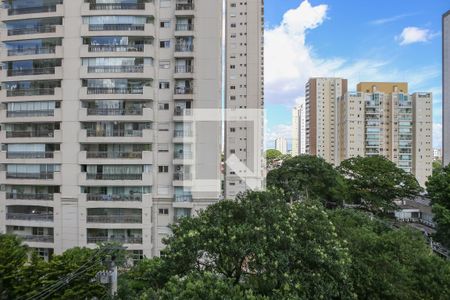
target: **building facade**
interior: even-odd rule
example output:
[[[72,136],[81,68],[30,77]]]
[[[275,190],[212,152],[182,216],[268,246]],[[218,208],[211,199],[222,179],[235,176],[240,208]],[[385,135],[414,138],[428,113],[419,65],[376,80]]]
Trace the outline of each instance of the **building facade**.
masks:
[[[324,158],[327,161],[333,164],[337,164],[337,143],[336,139],[337,125],[336,121],[338,98],[343,96],[347,91],[347,80],[340,78],[311,78],[306,85],[305,94],[306,116],[305,125],[306,123],[305,143],[306,153]]]
[[[162,239],[170,233],[168,225],[178,219],[192,214],[219,199],[220,185],[215,189],[197,191],[194,184],[199,177],[220,181],[221,128],[220,122],[195,122],[193,116],[196,109],[221,109],[221,62],[222,2],[206,0],[138,0],[134,1],[56,0],[29,1],[5,0],[0,11],[2,24],[1,35],[2,48],[0,56],[3,64],[0,116],[2,150],[0,154],[0,231],[18,234],[44,257],[77,246],[95,246],[97,242],[115,241],[123,243],[137,257],[158,255],[163,246]]]
[[[407,83],[388,83],[368,82],[358,84],[356,92],[347,93],[339,100],[338,127],[338,163],[351,157],[381,155],[392,161],[400,168],[415,175],[420,184],[424,186],[428,176],[432,173],[433,150],[432,145],[432,93],[415,93],[409,96]]]
[[[444,165],[450,164],[450,10],[443,15],[442,22],[442,60],[443,72],[442,77],[443,81],[442,84],[443,92],[442,90],[443,102],[443,121],[442,125],[443,129],[442,137],[443,157],[443,161]]]
[[[275,149],[279,151],[283,154],[287,154],[288,152],[288,143],[286,139],[287,138],[282,137],[278,137],[275,141]]]
[[[306,154],[306,106],[305,101],[301,101],[303,102],[293,108],[292,113],[292,156],[297,156],[301,154]]]
[[[239,193],[251,188],[263,188],[265,175],[264,138],[264,117],[263,113],[264,103],[264,73],[263,62],[264,47],[263,43],[264,25],[264,0],[249,0],[245,1],[231,0],[226,0],[225,59],[225,145],[224,150],[225,156],[224,197],[231,200]]]

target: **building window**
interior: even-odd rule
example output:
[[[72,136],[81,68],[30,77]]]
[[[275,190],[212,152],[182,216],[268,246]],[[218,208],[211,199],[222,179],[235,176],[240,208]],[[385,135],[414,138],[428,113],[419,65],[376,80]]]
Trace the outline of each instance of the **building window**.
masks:
[[[167,208],[160,208],[159,210],[159,214],[162,215],[168,215],[169,213],[169,209]]]
[[[161,60],[159,65],[160,67],[160,69],[170,69],[170,61],[166,60]]]
[[[160,28],[170,28],[171,23],[169,22],[171,21],[165,20],[163,21],[161,21],[160,24]]]
[[[170,82],[166,81],[160,81],[159,84],[159,89],[169,89],[170,87]]]
[[[170,48],[170,40],[162,40],[164,41],[160,41],[160,48]]]
[[[158,169],[159,173],[168,173],[169,169],[169,167],[167,166],[158,166]]]
[[[159,103],[158,105],[158,109],[161,110],[169,110],[169,103]]]

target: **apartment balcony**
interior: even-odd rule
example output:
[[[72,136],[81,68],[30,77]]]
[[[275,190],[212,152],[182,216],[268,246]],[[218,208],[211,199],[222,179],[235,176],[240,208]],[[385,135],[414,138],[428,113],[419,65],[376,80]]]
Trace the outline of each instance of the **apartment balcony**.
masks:
[[[194,9],[195,9],[194,3],[192,2],[181,1],[177,1],[175,8],[175,15],[184,16],[193,16],[195,13]]]
[[[173,178],[173,186],[192,186],[193,184],[193,178],[191,173],[189,172],[175,172]]]
[[[3,130],[0,133],[0,140],[5,141],[9,143],[61,143],[62,139],[62,135],[61,130],[45,131],[36,132],[32,131],[9,131],[7,132]]]
[[[155,8],[154,3],[82,3],[81,16],[102,15],[123,15],[146,16],[151,16],[155,15]]]
[[[117,186],[118,184],[121,186],[135,186],[152,185],[153,181],[153,177],[151,173],[129,174],[90,174],[83,172],[79,174],[79,186]]]
[[[63,46],[45,46],[43,47],[20,48],[16,49],[0,49],[0,61],[16,61],[32,59],[46,59],[63,58]]]
[[[25,101],[23,100],[30,101],[58,101],[62,99],[62,91],[60,87],[53,88],[35,88],[27,89],[5,90],[0,90],[0,98],[9,101]]]
[[[195,34],[194,31],[194,24],[190,23],[192,24],[176,24],[175,27],[175,36],[192,36]]]
[[[38,162],[43,164],[60,163],[61,161],[61,151],[45,152],[12,152],[0,151],[0,163],[16,164],[29,163]]]
[[[26,193],[10,192],[0,191],[0,200],[7,205],[15,206],[13,205],[28,206],[43,206],[50,207],[59,202],[61,198],[61,194],[57,193],[53,194],[45,193]]]
[[[45,80],[62,79],[63,72],[62,71],[62,67],[48,67],[46,68],[23,69],[21,70],[2,70],[2,72],[0,80],[4,82],[7,81],[18,81],[41,80]]]
[[[6,8],[0,9],[0,18],[4,21],[10,21],[27,19],[44,18],[55,17],[59,17],[64,15],[64,7],[62,3],[54,5],[45,5],[33,7],[19,8]]]
[[[13,184],[30,185],[49,185],[47,184],[56,185],[61,185],[61,172],[52,172],[54,173],[49,172],[29,173],[14,172],[0,171],[0,182],[6,184],[10,184],[15,185]]]
[[[194,164],[194,160],[193,153],[190,151],[185,151],[181,152],[175,152],[174,155],[173,164],[176,165],[190,165]]]
[[[23,221],[29,221],[48,222],[53,222],[54,217],[53,213],[12,213],[8,212],[7,214],[6,212],[6,220]]]
[[[142,216],[141,214],[137,215],[129,214],[131,215],[121,214],[119,215],[87,215],[87,223],[107,223],[109,224],[114,223],[116,224],[121,223],[125,224],[130,223],[136,224],[137,223],[142,223]]]
[[[154,24],[81,24],[81,36],[85,37],[92,36],[130,36],[155,37],[155,29]]]
[[[144,143],[142,142],[149,143],[153,142],[153,130],[149,129],[139,130],[120,130],[108,132],[82,129],[79,134],[79,142],[82,143]]]
[[[80,56],[83,57],[97,57],[101,56],[110,57],[155,57],[155,50],[153,45],[148,44],[144,45],[140,44],[141,45],[81,45]]]
[[[0,109],[0,118],[2,121],[2,123],[15,123],[38,122],[57,122],[62,120],[61,115],[61,109],[57,108],[58,109],[40,110],[25,110],[9,111]]]
[[[193,202],[192,195],[175,195],[174,200],[172,204],[174,208],[188,208],[192,209],[194,207]]]
[[[79,121],[89,121],[94,122],[99,120],[100,117],[102,121],[146,121],[146,122],[154,120],[154,114],[153,109],[149,108],[134,109],[122,108],[114,109],[116,108],[81,108],[79,111]]]
[[[175,47],[174,57],[177,58],[192,58],[194,55],[194,46],[193,44],[189,45],[180,45],[176,44]]]
[[[191,65],[177,65],[179,66],[175,66],[175,70],[174,77],[176,79],[189,79],[194,77],[194,67]]]
[[[52,235],[19,235],[18,237],[24,241],[27,242],[48,243],[53,243],[54,241],[54,236]]]
[[[79,194],[79,201],[84,205],[89,208],[102,208],[106,206],[109,208],[120,208],[124,209],[131,208],[136,208],[141,209],[144,207],[148,207],[152,206],[152,194],[122,194],[124,195],[116,194],[112,195],[108,194]]]
[[[80,78],[87,79],[93,79],[101,77],[104,78],[112,78],[110,79],[119,78],[137,79],[142,78],[154,78],[155,74],[153,66],[145,65],[136,65],[130,66],[122,65],[120,66],[82,66],[80,70]]]
[[[93,244],[111,242],[123,244],[142,244],[143,238],[141,237],[122,237],[116,236],[118,237],[108,236],[110,237],[102,236],[100,237],[96,236],[89,236],[88,234],[87,239],[87,243],[89,244]]]
[[[118,100],[144,100],[153,99],[154,91],[152,87],[147,86],[143,87],[116,88],[98,87],[82,87],[80,90],[80,99],[85,100],[101,100],[105,99]]]
[[[64,37],[64,29],[63,25],[38,25],[40,26],[30,27],[26,28],[26,27],[18,29],[5,29],[7,28],[1,30],[1,38],[4,42],[9,41],[23,40],[34,39],[42,39],[49,38]]]
[[[174,90],[173,100],[193,100],[194,96],[194,89],[191,87],[176,87]]]
[[[188,122],[193,121],[193,109],[188,109],[177,107],[176,107],[174,111],[173,120],[179,122]]]
[[[153,152],[149,151],[131,152],[102,152],[84,151],[80,151],[79,154],[79,163],[84,165],[89,164],[94,164],[117,165],[125,165],[140,164],[138,165],[147,164],[153,164]]]
[[[179,130],[175,129],[177,130],[174,130],[173,143],[194,143],[194,136],[192,131],[190,130],[183,129]]]

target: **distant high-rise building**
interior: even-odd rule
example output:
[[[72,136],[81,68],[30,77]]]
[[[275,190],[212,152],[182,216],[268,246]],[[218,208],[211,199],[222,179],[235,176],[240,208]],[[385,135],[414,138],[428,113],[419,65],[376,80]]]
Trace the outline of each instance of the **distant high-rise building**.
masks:
[[[338,132],[337,136],[338,144],[338,165],[341,161],[352,157],[382,155],[394,162],[400,168],[415,175],[420,184],[424,186],[428,176],[431,175],[433,155],[432,144],[432,93],[415,93],[409,96],[407,83],[394,83],[364,82],[357,85],[357,92],[346,93],[339,101],[338,108]]]
[[[288,148],[288,144],[286,138],[282,137],[278,137],[275,141],[275,149],[279,151],[283,154],[287,154]]]
[[[443,129],[442,135],[443,151],[443,161],[444,165],[450,164],[450,10],[443,15],[442,22],[442,58],[443,74],[442,78],[443,80],[442,84],[443,108],[443,121],[442,125]]]
[[[337,124],[337,104],[338,98],[342,97],[347,91],[347,80],[340,78],[312,78],[307,82],[305,94],[306,116],[305,125],[306,123],[305,143],[306,153],[318,156],[333,164],[336,164],[337,158],[337,146],[336,142]]]
[[[171,233],[168,225],[214,203],[220,198],[221,120],[198,122],[193,118],[195,110],[221,110],[222,33],[223,1],[199,0],[111,0],[51,0],[39,1],[3,0],[0,11],[2,27],[0,33],[2,47],[0,57],[3,67],[1,74],[0,114],[2,150],[0,154],[0,231],[20,235],[28,245],[45,257],[76,246],[94,246],[101,242],[121,242],[137,257],[158,255],[163,246],[162,239]],[[217,189],[195,190],[195,182],[204,178],[217,183]]]
[[[301,154],[306,154],[306,105],[304,99],[300,104],[294,107],[292,111],[292,147],[291,152],[292,156],[297,156]]]
[[[226,22],[225,87],[225,135],[225,181],[224,190],[225,198],[232,199],[239,193],[255,186],[263,186],[265,176],[264,135],[264,117],[263,113],[264,103],[264,74],[263,61],[264,47],[263,43],[264,25],[264,0],[248,0],[244,1],[232,0],[226,0]],[[231,117],[236,112],[246,114],[245,121],[243,117],[236,120]],[[241,166],[231,167],[228,163],[230,159],[242,163]]]

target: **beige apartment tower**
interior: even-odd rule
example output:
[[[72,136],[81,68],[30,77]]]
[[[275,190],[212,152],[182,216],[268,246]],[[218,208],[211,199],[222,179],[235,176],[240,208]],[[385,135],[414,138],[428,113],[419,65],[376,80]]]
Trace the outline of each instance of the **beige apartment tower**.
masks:
[[[338,144],[338,164],[343,160],[353,157],[362,156],[382,155],[395,163],[400,168],[415,175],[420,184],[424,186],[428,176],[432,173],[433,152],[432,147],[432,93],[416,93],[408,95],[408,83],[372,82],[365,82],[357,84],[357,92],[349,92],[339,99],[338,110],[338,132],[337,136]]]
[[[333,164],[337,164],[337,142],[336,138],[337,132],[337,112],[338,98],[342,97],[347,91],[347,80],[340,78],[311,78],[306,85],[305,94],[306,116],[305,124],[306,128],[305,139],[305,143],[306,153],[318,156]]]
[[[235,198],[237,194],[251,188],[263,188],[265,174],[264,157],[263,153],[264,145],[263,131],[264,119],[263,113],[264,103],[263,35],[264,31],[264,0],[249,0],[245,1],[233,0],[225,0],[226,7],[225,70],[225,106],[226,110],[225,117],[225,168],[224,197],[230,199]]]
[[[297,156],[301,154],[306,154],[306,105],[304,99],[299,105],[295,106],[292,110],[292,148],[291,152],[292,156]]]
[[[0,139],[2,146],[0,154],[0,231],[19,234],[30,247],[38,249],[40,255],[47,257],[75,246],[95,247],[96,243],[114,241],[122,243],[138,258],[158,255],[163,246],[162,239],[171,233],[167,225],[182,217],[188,216],[218,200],[220,195],[221,121],[195,121],[195,111],[203,109],[221,110],[221,68],[222,2],[207,0],[139,0],[134,1],[66,0],[48,0],[36,1],[4,0],[0,12],[2,25],[0,58],[4,67],[1,73]],[[198,179],[217,181],[217,187],[208,190],[196,188]]]

